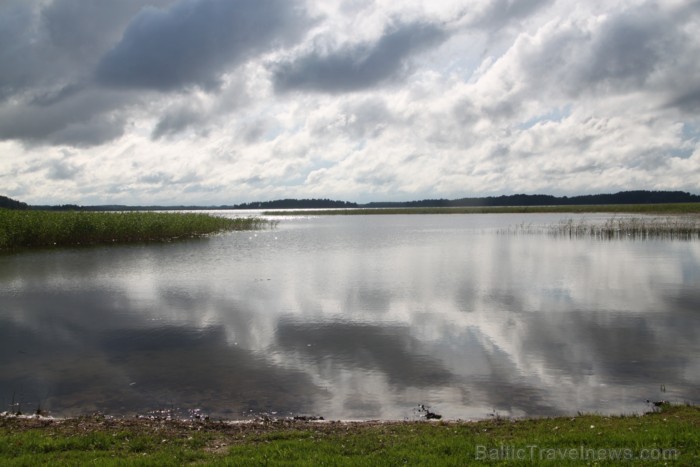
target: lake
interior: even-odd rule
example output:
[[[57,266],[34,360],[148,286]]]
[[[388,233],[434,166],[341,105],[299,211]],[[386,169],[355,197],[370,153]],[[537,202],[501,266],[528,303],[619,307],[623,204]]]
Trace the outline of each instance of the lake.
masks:
[[[302,214],[282,218],[274,229],[252,232],[232,232],[203,239],[154,244],[42,250],[0,255],[0,409],[33,413],[38,407],[56,417],[101,412],[114,415],[165,413],[183,416],[200,413],[216,418],[239,419],[261,416],[311,415],[334,419],[417,419],[420,403],[448,419],[487,418],[491,416],[545,416],[591,412],[623,414],[649,410],[646,399],[700,404],[700,240],[602,240],[533,234],[504,234],[502,230],[520,224],[550,225],[564,218],[600,220],[604,215],[520,214],[322,216]]]

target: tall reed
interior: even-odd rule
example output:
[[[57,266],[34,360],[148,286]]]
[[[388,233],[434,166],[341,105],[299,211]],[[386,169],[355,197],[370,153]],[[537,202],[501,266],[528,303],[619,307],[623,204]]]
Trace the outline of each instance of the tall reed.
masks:
[[[582,219],[576,221],[572,219],[563,220],[554,225],[544,226],[520,225],[498,232],[508,234],[531,234],[544,233],[559,237],[590,237],[602,239],[650,239],[654,238],[671,239],[700,239],[700,217],[694,216],[670,216],[665,218],[651,217],[613,217],[602,222],[593,222]]]
[[[263,228],[271,223],[263,219],[251,217],[245,218],[224,218],[201,213],[125,212],[60,212],[38,211],[17,211],[0,209],[0,250],[33,247],[104,244],[132,242],[165,241],[181,238],[197,237],[228,230],[246,230]]]

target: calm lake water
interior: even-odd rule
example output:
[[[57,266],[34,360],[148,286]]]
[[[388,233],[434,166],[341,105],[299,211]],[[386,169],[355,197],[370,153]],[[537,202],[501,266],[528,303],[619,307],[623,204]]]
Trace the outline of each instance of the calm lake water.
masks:
[[[547,225],[572,216],[558,214],[474,215],[306,216],[283,218],[275,229],[256,232],[235,232],[198,240],[161,244],[63,249],[0,255],[0,410],[34,411],[38,406],[56,416],[103,412],[120,416],[167,409],[181,415],[197,409],[214,417],[238,419],[258,415],[313,415],[333,419],[416,419],[419,403],[450,419],[571,414],[578,412],[626,413],[647,411],[646,399],[700,403],[700,241],[568,239],[541,235],[505,235],[497,231],[520,224]]]

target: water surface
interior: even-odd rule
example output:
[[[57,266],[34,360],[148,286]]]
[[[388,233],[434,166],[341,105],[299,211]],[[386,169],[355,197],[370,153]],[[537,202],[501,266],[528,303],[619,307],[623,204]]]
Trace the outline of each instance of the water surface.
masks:
[[[95,411],[128,415],[156,410],[200,410],[214,417],[243,418],[260,414],[321,416],[336,419],[414,419],[420,403],[449,418],[572,414],[581,411],[624,413],[645,411],[647,398],[700,403],[700,241],[612,241],[560,238],[543,235],[502,235],[498,230],[523,223],[545,225],[560,221],[562,214],[475,214],[471,215],[304,216],[284,218],[274,230],[231,233],[200,240],[158,244],[34,251],[0,256],[0,402],[3,410],[20,407],[27,413],[39,407],[55,415],[75,415]]]

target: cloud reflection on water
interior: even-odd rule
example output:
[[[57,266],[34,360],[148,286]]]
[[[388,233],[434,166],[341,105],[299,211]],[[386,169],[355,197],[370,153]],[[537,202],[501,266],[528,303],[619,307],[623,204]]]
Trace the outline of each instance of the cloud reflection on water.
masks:
[[[697,402],[700,369],[694,356],[699,354],[700,306],[700,242],[609,242],[554,239],[542,236],[499,236],[469,228],[469,216],[402,217],[298,219],[269,232],[231,234],[202,241],[160,245],[37,252],[0,257],[3,309],[0,313],[0,396],[7,406],[13,393],[60,414],[98,410],[125,413],[168,407],[201,408],[215,415],[236,418],[253,412],[312,413],[331,418],[412,418],[414,407],[423,402],[449,418],[483,417],[494,410],[503,415],[550,415],[580,411],[627,412],[645,409],[643,400],[656,397],[661,383],[670,391],[663,398]]]

